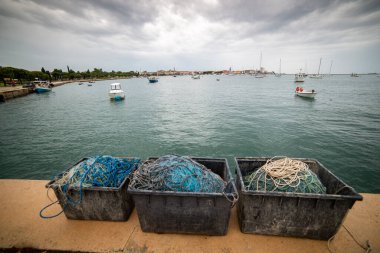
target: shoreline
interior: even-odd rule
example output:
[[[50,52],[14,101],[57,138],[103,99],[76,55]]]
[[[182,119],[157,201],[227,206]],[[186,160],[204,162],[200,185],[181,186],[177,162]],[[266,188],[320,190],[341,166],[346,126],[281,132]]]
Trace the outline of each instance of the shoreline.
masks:
[[[15,86],[1,86],[0,89],[0,102],[5,102],[8,100],[16,98],[21,97],[34,93],[34,92],[33,88],[25,88],[21,86],[23,85],[19,85]],[[71,80],[55,81],[51,82],[53,85],[52,89],[53,88],[61,86],[66,84],[78,82],[100,81],[112,80],[126,79],[128,78],[119,78],[117,79],[90,79],[92,80],[87,79],[75,80]]]

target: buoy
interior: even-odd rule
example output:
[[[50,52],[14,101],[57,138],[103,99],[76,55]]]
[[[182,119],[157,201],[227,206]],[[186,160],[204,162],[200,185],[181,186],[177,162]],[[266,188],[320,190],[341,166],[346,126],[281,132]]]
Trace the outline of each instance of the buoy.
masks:
[[[303,92],[303,88],[301,86],[300,91],[301,92]]]
[[[297,93],[299,91],[299,87],[297,85],[296,89]]]

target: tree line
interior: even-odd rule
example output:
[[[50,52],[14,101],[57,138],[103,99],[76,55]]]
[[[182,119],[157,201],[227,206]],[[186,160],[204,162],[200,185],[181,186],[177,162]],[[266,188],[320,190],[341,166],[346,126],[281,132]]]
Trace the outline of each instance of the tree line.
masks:
[[[95,79],[118,78],[125,78],[139,75],[138,72],[131,71],[127,72],[117,71],[112,70],[111,72],[103,71],[102,68],[95,68],[91,71],[89,70],[81,72],[79,71],[75,71],[68,66],[67,67],[67,71],[63,71],[62,69],[55,69],[52,71],[46,70],[43,66],[40,71],[30,71],[28,70],[10,67],[0,67],[0,78],[5,84],[5,80],[13,80],[17,79],[18,83],[29,82],[37,79],[42,80],[54,81],[63,80],[90,79]]]

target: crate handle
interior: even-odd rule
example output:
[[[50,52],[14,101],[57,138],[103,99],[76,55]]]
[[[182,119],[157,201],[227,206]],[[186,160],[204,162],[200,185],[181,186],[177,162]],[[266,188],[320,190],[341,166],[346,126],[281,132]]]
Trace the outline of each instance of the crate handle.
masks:
[[[224,191],[223,190],[223,194],[227,200],[231,203],[231,208],[233,208],[239,199],[239,196],[237,192],[236,187],[233,183],[232,185],[234,189],[234,192],[230,195],[232,195],[231,197],[226,194],[229,194]],[[230,179],[227,184],[225,188],[226,189],[227,189],[229,184],[233,182],[233,179]]]
[[[62,208],[62,211],[57,214],[49,216],[47,216],[43,215],[44,210],[53,205],[59,203],[58,199],[57,201],[51,203],[44,207],[40,210],[39,214],[41,218],[46,219],[54,218],[58,216],[63,213],[64,210]]]

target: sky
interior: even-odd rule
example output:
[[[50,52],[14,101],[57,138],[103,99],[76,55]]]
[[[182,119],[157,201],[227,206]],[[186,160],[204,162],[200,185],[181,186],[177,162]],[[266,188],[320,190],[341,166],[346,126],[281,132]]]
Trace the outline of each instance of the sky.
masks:
[[[281,71],[287,73],[295,73],[301,68],[308,73],[317,73],[320,59],[322,59],[321,73],[329,73],[332,62],[332,73],[380,73],[380,0],[337,1],[321,0],[278,0],[252,1],[226,0],[168,0],[162,1],[124,0],[0,0],[0,66],[9,66],[31,70],[40,70],[43,66],[46,70],[61,69],[66,70],[67,65],[74,70],[84,71],[88,69],[99,68],[108,71],[149,71],[174,69],[179,70],[220,70],[232,68],[232,70],[259,68],[262,53],[261,66],[268,70],[278,72],[281,64]]]

